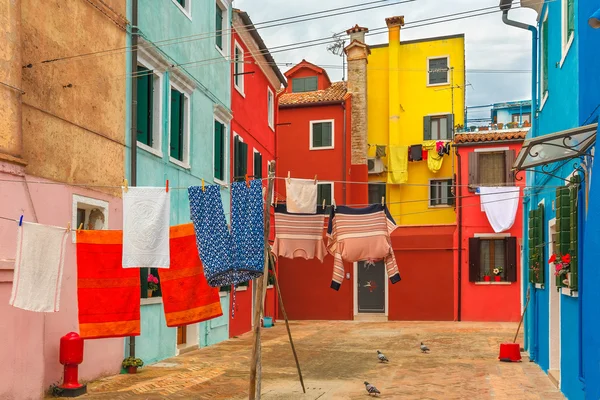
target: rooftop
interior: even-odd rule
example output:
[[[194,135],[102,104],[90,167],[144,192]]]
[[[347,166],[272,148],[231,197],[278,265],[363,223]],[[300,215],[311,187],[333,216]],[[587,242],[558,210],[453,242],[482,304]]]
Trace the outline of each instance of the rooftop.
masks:
[[[313,104],[333,102],[340,102],[344,100],[347,93],[347,87],[346,82],[342,81],[338,82],[334,82],[328,89],[308,92],[296,93],[287,93],[282,95],[279,100],[279,105],[291,107],[296,105]]]
[[[515,129],[507,129],[487,131],[460,133],[455,134],[454,142],[458,144],[462,143],[465,144],[469,143],[488,142],[506,141],[515,140],[524,140],[530,128],[517,128]]]
[[[526,107],[530,107],[531,105],[531,100],[525,100],[521,101],[513,101],[500,103],[496,103],[491,106],[495,109],[499,109],[517,107],[522,107],[520,106]]]

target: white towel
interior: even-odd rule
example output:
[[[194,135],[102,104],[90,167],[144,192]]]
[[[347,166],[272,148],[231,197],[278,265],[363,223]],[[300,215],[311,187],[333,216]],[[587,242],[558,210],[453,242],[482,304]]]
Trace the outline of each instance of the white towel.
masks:
[[[131,187],[123,195],[123,255],[122,262],[123,268],[169,268],[170,264],[169,231],[170,227],[170,193],[163,188],[147,187]]]
[[[510,229],[514,223],[519,203],[520,187],[480,187],[480,197],[482,209],[486,214],[487,218],[495,232],[499,233]]]
[[[30,311],[43,312],[59,312],[61,285],[63,272],[65,245],[68,234],[65,228],[23,222],[18,229],[17,247],[12,290],[9,304],[15,307]]]
[[[287,211],[291,213],[315,214],[317,209],[317,185],[314,180],[290,179],[289,177],[286,181],[286,203]]]

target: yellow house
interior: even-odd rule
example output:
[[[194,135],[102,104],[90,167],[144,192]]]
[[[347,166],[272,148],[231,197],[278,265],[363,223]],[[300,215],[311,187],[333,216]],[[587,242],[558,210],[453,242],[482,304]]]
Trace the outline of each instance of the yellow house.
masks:
[[[369,171],[369,202],[373,203],[383,196],[397,224],[401,226],[456,224],[453,191],[452,187],[455,175],[453,150],[441,156],[437,152],[438,141],[446,144],[452,140],[455,127],[464,124],[465,94],[465,57],[464,34],[401,42],[400,37],[401,28],[404,24],[404,17],[386,18],[389,31],[389,43],[369,46],[371,52],[368,57],[367,74],[368,143]],[[406,161],[411,151],[415,161]]]

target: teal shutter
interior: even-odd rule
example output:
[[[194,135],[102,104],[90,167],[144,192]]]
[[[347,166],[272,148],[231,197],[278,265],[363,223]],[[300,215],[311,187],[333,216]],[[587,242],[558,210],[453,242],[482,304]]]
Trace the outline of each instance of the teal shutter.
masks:
[[[427,116],[426,115],[423,119],[423,140],[431,140],[431,117]]]
[[[548,43],[548,22],[546,19],[542,24],[542,66],[543,76],[542,87],[542,91],[541,95],[543,96],[548,89],[548,69],[549,71],[548,65],[549,61],[548,48],[549,48]]]
[[[214,133],[214,177],[222,181],[224,180],[224,126],[219,122],[215,120]]]
[[[571,37],[570,36],[575,30],[575,11],[574,0],[567,0],[567,30],[568,34],[567,39]]]
[[[314,77],[303,78],[305,79],[305,91],[314,91],[318,90],[318,80],[316,76]]]
[[[220,7],[216,4],[216,45],[217,45],[219,49],[223,50],[223,31],[222,33],[223,25],[223,12]]]
[[[570,226],[570,192],[568,186],[563,186],[556,189],[556,200],[555,204],[556,212],[556,230],[557,240],[555,244],[556,253],[561,256],[569,253],[571,229]],[[566,277],[560,275],[555,277],[557,288],[563,287],[564,286],[562,282]],[[555,269],[550,272],[555,274]]]
[[[570,244],[569,253],[571,257],[570,271],[571,275],[569,282],[570,289],[575,291],[578,290],[578,195],[580,186],[581,178],[578,174],[571,179],[572,185],[570,189]]]
[[[293,93],[297,93],[304,92],[304,79],[298,78],[294,78],[296,79],[292,79],[292,91]]]
[[[312,126],[313,131],[312,146],[315,148],[319,147],[323,147],[323,124],[321,123],[314,123]]]
[[[153,76],[152,71],[138,65],[137,70],[137,75],[142,75],[137,77],[137,141],[152,147],[152,142],[153,98]]]
[[[183,109],[183,94],[176,90],[171,89],[171,110],[170,133],[170,156],[181,161],[183,160]]]

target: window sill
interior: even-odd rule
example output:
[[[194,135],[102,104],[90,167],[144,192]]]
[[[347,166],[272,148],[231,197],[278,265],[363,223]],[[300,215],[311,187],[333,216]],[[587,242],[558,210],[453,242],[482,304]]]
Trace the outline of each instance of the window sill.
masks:
[[[442,204],[444,205],[430,205],[427,207],[431,209],[448,208],[454,208],[454,205]]]
[[[273,285],[269,285],[268,284],[267,289],[272,289],[275,287]]]
[[[174,0],[171,1],[180,9],[180,11],[191,21],[192,21],[191,14],[190,16],[189,10],[187,10],[184,8],[178,3]]]
[[[138,141],[137,144],[137,146],[138,148],[150,153],[162,159],[163,157],[163,155],[162,151],[159,150],[149,146],[143,143]]]
[[[510,285],[514,282],[500,281],[483,281],[479,282],[475,282],[475,285],[498,285],[505,286]]]
[[[236,90],[241,96],[245,98],[246,97],[244,92],[243,88],[239,86],[234,84],[234,86]]]
[[[429,87],[433,87],[446,86],[450,85],[450,82],[445,82],[447,83],[443,83],[431,84],[429,83],[425,86]]]
[[[162,297],[154,297],[152,298],[141,298],[140,302],[141,306],[149,305],[162,304]]]
[[[540,111],[542,111],[547,100],[549,96],[549,92],[547,91],[545,91],[542,97],[542,99],[540,103]]]
[[[309,147],[309,150],[333,150],[334,148],[334,146],[314,147],[310,146],[312,147]]]
[[[216,44],[215,43],[215,48],[222,56],[226,58],[225,54],[223,49],[222,49]]]
[[[230,292],[224,291],[220,291],[219,294],[220,297],[227,297],[229,293]]]
[[[178,166],[187,170],[191,170],[191,166],[190,165],[186,163],[171,157],[169,157],[169,161],[174,164]]]
[[[574,33],[572,33],[566,45],[566,46],[563,47],[562,52],[562,56],[559,66],[562,70],[562,67],[569,53],[569,51],[574,40]]]
[[[237,286],[236,291],[241,292],[246,291],[248,290],[248,286],[240,286],[242,287],[238,287]]]
[[[563,288],[565,287],[561,288],[561,294],[565,296],[570,297],[578,298],[578,291],[573,290],[569,288]]]
[[[545,289],[544,285],[539,283],[536,283],[535,286],[536,289],[541,289],[541,290]]]
[[[213,180],[215,184],[220,184],[218,185],[226,186],[228,185],[227,182],[226,182],[215,177],[213,177]]]

